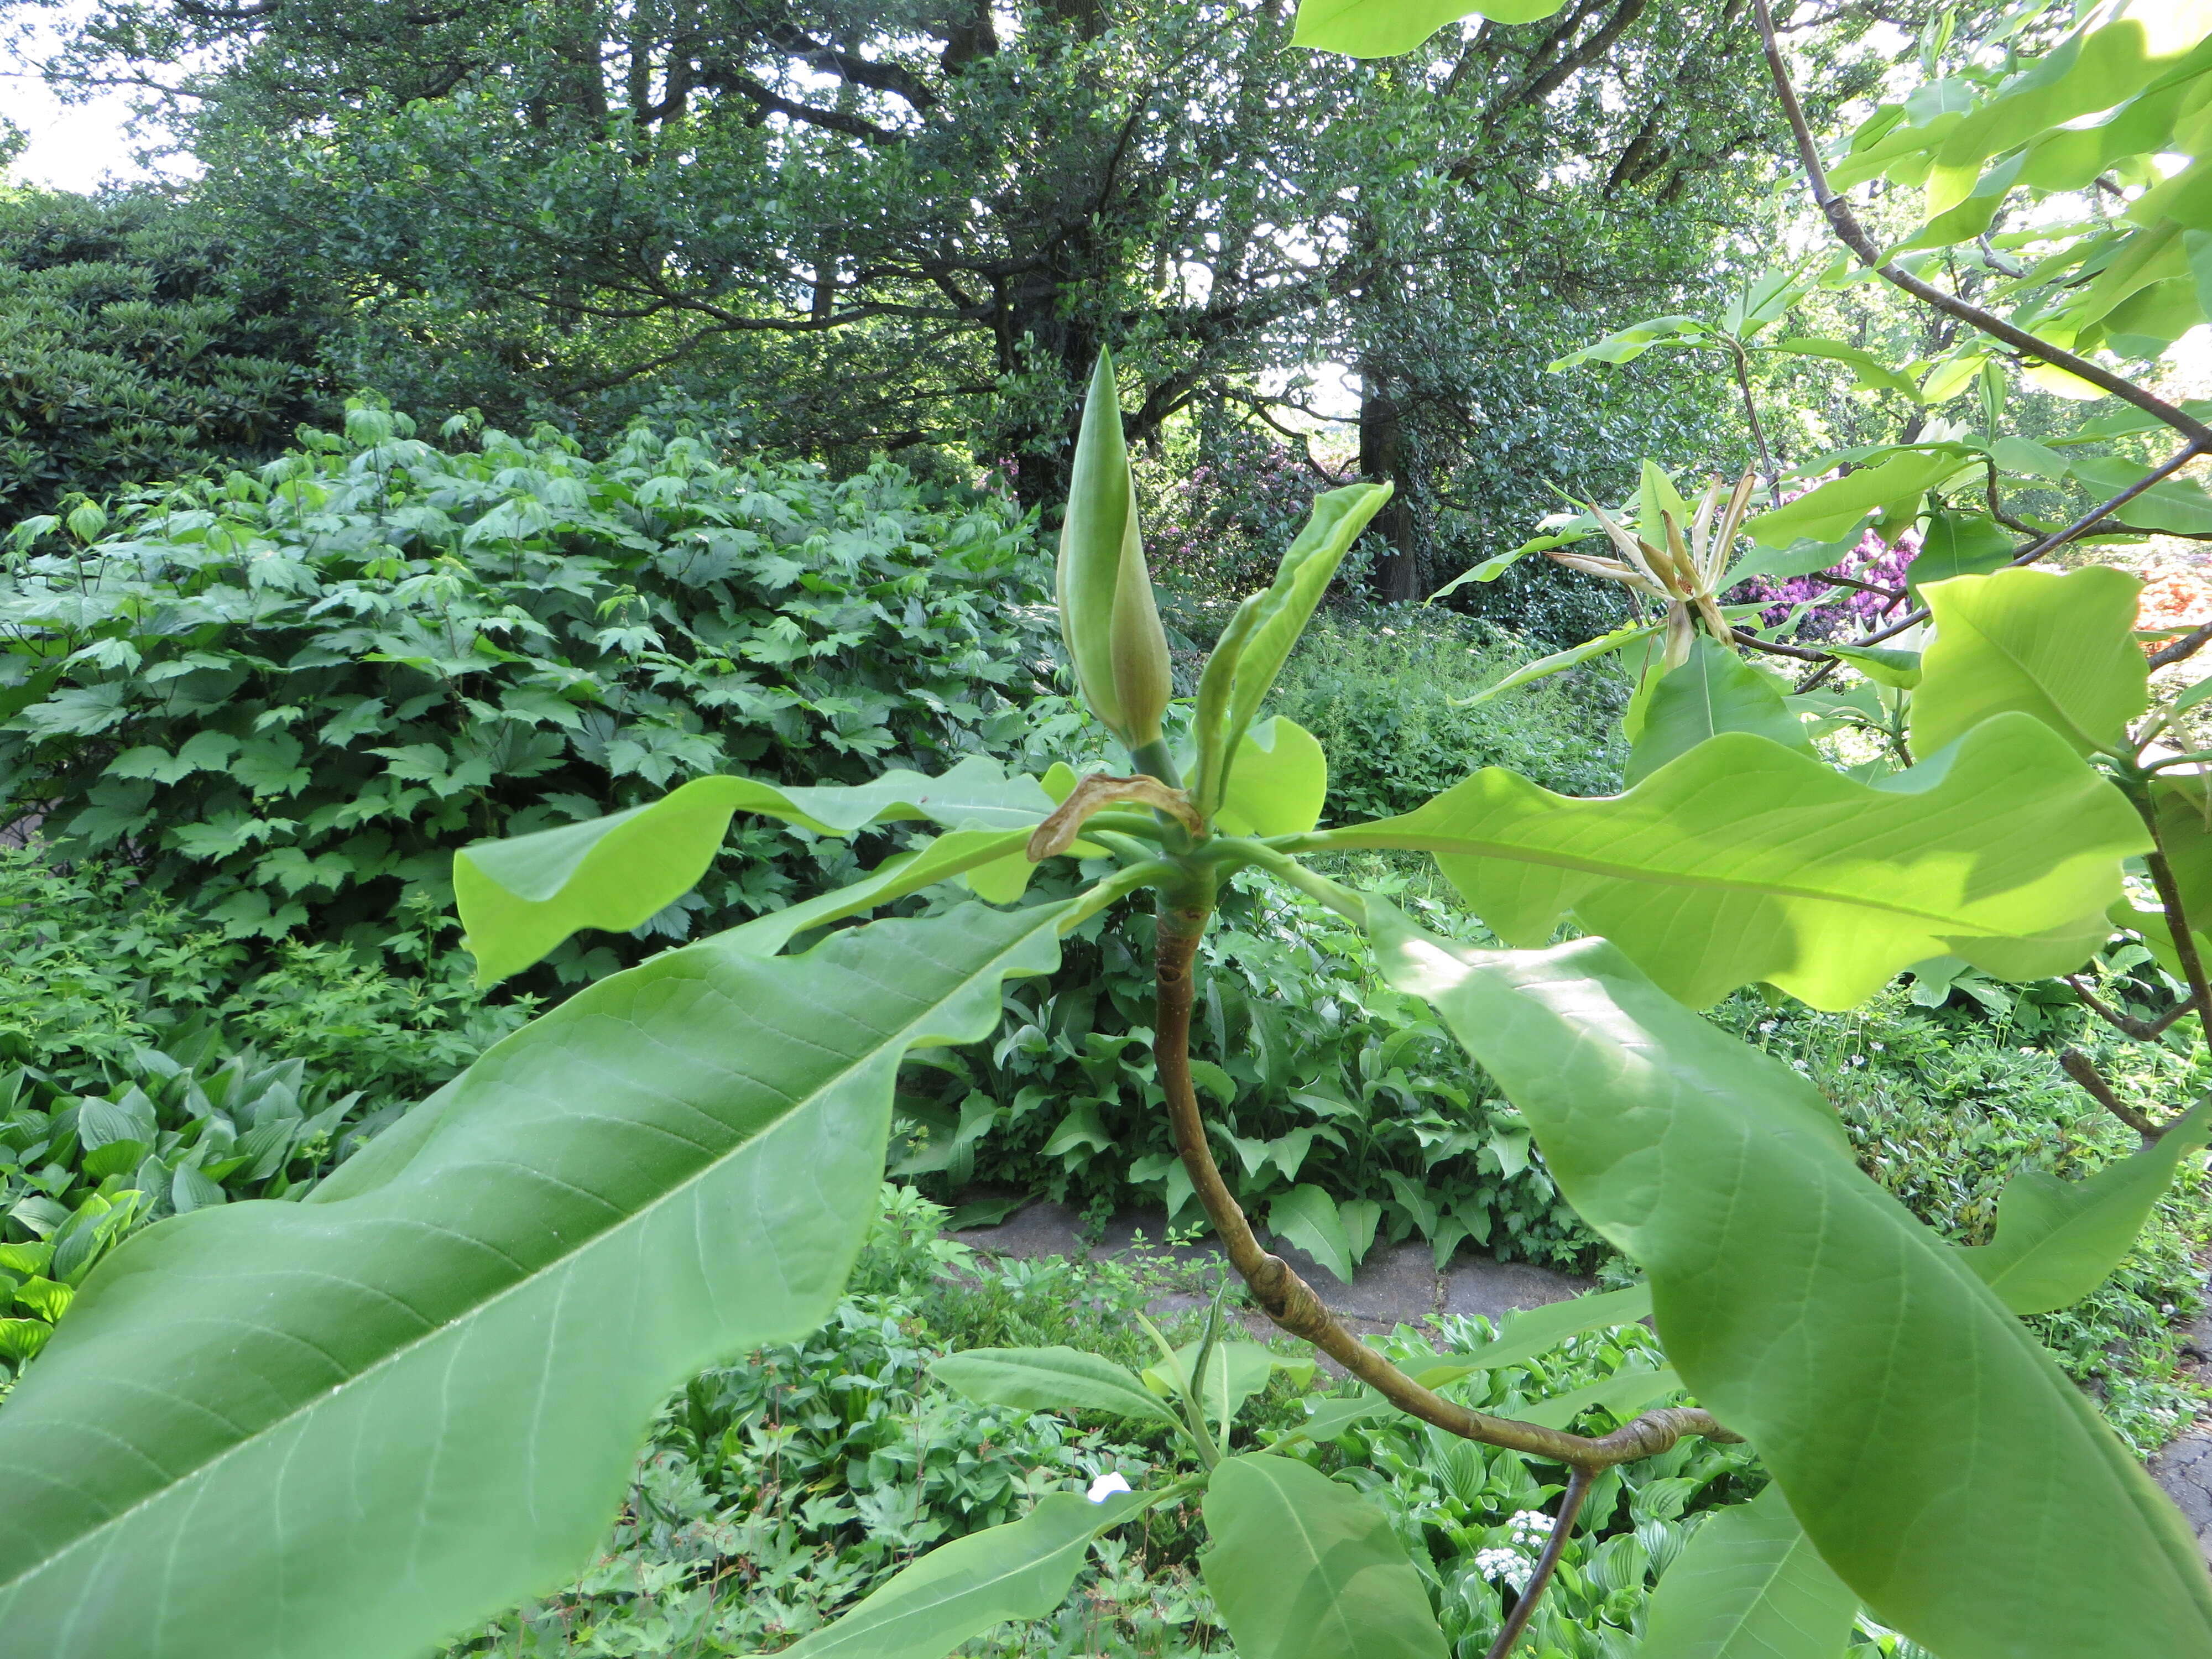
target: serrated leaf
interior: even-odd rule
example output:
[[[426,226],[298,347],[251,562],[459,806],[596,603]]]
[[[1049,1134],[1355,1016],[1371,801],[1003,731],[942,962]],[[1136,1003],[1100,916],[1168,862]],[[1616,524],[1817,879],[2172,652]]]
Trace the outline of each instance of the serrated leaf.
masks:
[[[1756,1500],[1722,1510],[1709,1518],[1664,1575],[1650,1601],[1639,1659],[1839,1659],[1850,1634],[1858,1600],[1814,1551],[1776,1486],[1770,1486]]]
[[[2115,1160],[2085,1180],[2069,1182],[2041,1170],[2026,1170],[2012,1177],[1998,1199],[1995,1233],[1988,1244],[1961,1249],[1967,1263],[2016,1315],[2036,1315],[2069,1306],[2094,1291],[2124,1259],[2183,1156],[2203,1149],[2212,1121],[2212,1099],[2199,1103],[2168,1127],[2158,1141],[2130,1157]]]
[[[939,1381],[969,1400],[1029,1410],[1103,1411],[1130,1418],[1179,1425],[1180,1419],[1131,1371],[1097,1355],[1063,1346],[1031,1349],[976,1349],[947,1355],[933,1363],[930,1370]]]
[[[1150,1508],[1157,1496],[1119,1492],[1096,1504],[1076,1492],[1048,1493],[1021,1520],[977,1532],[938,1548],[895,1575],[834,1623],[781,1651],[784,1659],[939,1659],[1003,1622],[1046,1618],[1066,1599],[1093,1539]]]
[[[928,817],[966,835],[942,837],[927,857],[934,881],[1006,856],[1050,811],[1053,804],[1034,778],[1006,775],[993,762],[974,757],[935,781],[908,771],[893,771],[866,786],[783,788],[753,780],[719,776],[696,779],[650,805],[602,818],[504,840],[475,843],[454,855],[455,898],[483,984],[492,982],[535,962],[567,936],[586,927],[617,931],[634,928],[690,890],[711,863],[737,811],[761,812],[823,834],[846,835],[872,823]]]
[[[1611,939],[1674,995],[1704,1006],[1741,985],[1765,980],[1823,1009],[1850,1007],[1915,960],[1954,953],[2002,977],[2037,977],[2076,968],[2107,935],[2104,913],[2122,888],[2120,860],[2148,845],[2141,822],[2124,798],[2037,720],[2018,713],[1983,722],[1942,763],[1921,765],[1870,785],[1839,775],[1815,760],[1752,735],[1724,734],[1680,757],[1623,795],[1583,800],[1555,795],[1503,769],[1486,769],[1408,815],[1316,833],[1303,844],[1316,849],[1381,847],[1429,850],[1476,912],[1509,944],[1544,945],[1567,913]]]
[[[974,904],[927,921],[891,921],[838,933],[805,957],[760,958],[709,939],[602,981],[511,1036],[340,1168],[302,1203],[244,1202],[179,1218],[136,1235],[94,1270],[55,1343],[0,1411],[0,1630],[41,1659],[94,1659],[156,1650],[173,1659],[354,1659],[416,1654],[574,1571],[617,1511],[644,1427],[667,1390],[707,1362],[811,1330],[833,1306],[874,1210],[898,1064],[916,1046],[979,1040],[998,1024],[1004,979],[1053,969],[1062,904],[1003,914]]]
[[[2033,716],[2083,755],[2124,743],[2128,723],[2148,707],[2148,663],[2133,636],[2140,580],[2111,567],[2087,566],[2063,574],[2026,567],[1929,584],[1924,591],[1936,635],[1923,655],[1923,681],[1911,702],[1909,732],[1915,754],[1930,757],[1993,716],[2015,709]]]
[[[1200,1559],[1201,1572],[1241,1659],[1446,1659],[1447,1650],[1420,1580],[1386,1516],[1355,1492],[1304,1464],[1261,1452],[1225,1459],[1214,1469],[1202,1509],[1212,1546]]]
[[[1695,637],[1689,658],[1659,678],[1651,690],[1624,776],[1631,787],[1709,738],[1728,732],[1748,732],[1810,755],[1813,748],[1801,721],[1784,704],[1782,690],[1733,649],[1701,633]]]
[[[2120,1656],[2212,1650],[2212,1585],[2187,1526],[2087,1401],[1960,1258],[1860,1170],[1832,1107],[1790,1068],[1705,1024],[1652,984],[1606,940],[1585,939],[1540,952],[1482,951],[1427,936],[1385,903],[1370,900],[1369,920],[1386,977],[1399,989],[1425,997],[1532,1122],[1561,1190],[1593,1229],[1645,1267],[1668,1358],[1699,1401],[1754,1445],[1822,1556],[1880,1620],[1949,1659],[2016,1659],[2024,1653]]]

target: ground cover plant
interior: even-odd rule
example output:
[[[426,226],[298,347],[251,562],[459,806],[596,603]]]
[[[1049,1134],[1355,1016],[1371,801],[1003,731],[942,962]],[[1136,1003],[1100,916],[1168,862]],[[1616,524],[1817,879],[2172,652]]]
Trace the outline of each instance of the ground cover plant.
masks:
[[[1723,603],[1741,536],[1766,550],[1940,511],[1967,459],[1936,437],[1759,513],[1756,475],[1689,503],[1647,467],[1633,528],[1591,507],[1607,551],[1547,550],[1648,599],[1621,793],[1573,798],[1488,767],[1404,813],[1320,829],[1328,774],[1322,744],[1265,704],[1331,575],[1389,487],[1333,491],[1213,645],[1182,725],[1138,530],[1112,362],[1101,354],[1077,441],[1056,584],[1064,642],[1085,702],[1127,755],[1127,774],[961,765],[813,786],[718,773],[617,814],[469,846],[455,861],[454,894],[485,980],[524,971],[580,930],[635,928],[708,870],[734,814],[773,816],[824,838],[921,821],[939,830],[843,886],[610,975],[507,1039],[294,1204],[196,1208],[111,1251],[0,1416],[0,1628],[45,1653],[410,1653],[570,1569],[622,1498],[639,1426],[698,1364],[820,1328],[871,1228],[903,1060],[991,1035],[1007,981],[1053,972],[1065,938],[1142,893],[1154,901],[1152,1059],[1181,1170],[1256,1309],[1353,1379],[1309,1442],[1380,1424],[1556,1506],[1516,1510],[1474,1559],[1513,1596],[1433,1595],[1401,1525],[1342,1468],[1234,1438],[1238,1404],[1283,1357],[1228,1336],[1219,1314],[1145,1368],[1062,1343],[968,1348],[933,1368],[981,1406],[1106,1413],[1159,1427],[1176,1449],[1144,1480],[1066,1489],[907,1562],[795,1651],[927,1656],[1059,1608],[1097,1540],[1197,1498],[1200,1579],[1240,1654],[1423,1655],[1557,1639],[1649,1563],[1676,1498],[1755,1469],[1668,1567],[1644,1613],[1644,1653],[1923,1647],[1948,1659],[2199,1651],[2212,1644],[2212,1583],[2179,1517],[2027,1325],[2095,1291],[2212,1127],[2212,1100],[2174,1101],[2192,1075],[2150,1058],[2123,1085],[2083,1047],[2064,1069],[2140,1146],[2080,1181],[2029,1168],[2005,1183],[1985,1242],[1948,1243],[1862,1171],[1844,1121],[1806,1078],[1698,1012],[1754,985],[1839,1012],[1910,972],[1930,994],[2069,976],[2077,1002],[2147,1054],[2212,1012],[2199,892],[2212,853],[2194,753],[2162,744],[2193,698],[2154,698],[2130,578],[2108,568],[2027,568],[2150,498],[2212,434],[2128,378],[1887,262],[1826,186],[1764,5],[1753,14],[1823,209],[1882,280],[2184,434],[2184,452],[1984,571],[1916,560],[1905,617],[1816,648],[1747,629]],[[1514,1104],[1563,1196],[1644,1277],[1459,1347],[1361,1344],[1255,1232],[1218,1160],[1235,1150],[1201,1103],[1191,1054],[1199,951],[1225,882],[1267,874],[1367,934],[1392,988],[1425,1001]],[[1939,216],[1993,160],[2005,192],[2197,137],[2179,94],[2212,59],[2136,18],[2100,19],[2014,80],[2014,53],[1865,134],[1869,164],[1932,150]],[[1304,861],[1370,851],[1426,854],[1501,946],[1449,936]],[[1539,1398],[1450,1390],[1648,1314],[1656,1331],[1598,1382]],[[1838,765],[1743,647],[1806,661],[1802,699],[1853,668],[1870,757]],[[1395,0],[1306,9],[1302,39],[1370,53],[1405,49],[1443,20]],[[2197,205],[2134,169],[2132,219],[2075,254],[2151,265]],[[1321,1195],[1297,1206],[1323,1248],[1350,1255],[1380,1224],[1379,1205]],[[1611,1536],[1566,1565],[1636,1484],[1644,1562]],[[836,926],[957,876],[970,890],[920,915]],[[2077,346],[2109,313],[2068,287],[2045,311]],[[2194,303],[2176,292],[2128,310],[2123,349]],[[2054,126],[2140,97],[2112,129]],[[2212,627],[2156,653],[2183,662]]]
[[[0,816],[36,830],[55,858],[119,857],[141,885],[240,937],[276,939],[300,930],[377,955],[416,902],[447,908],[453,851],[497,827],[562,823],[732,766],[768,777],[859,777],[884,763],[947,765],[1008,730],[1009,696],[1036,672],[1037,624],[1023,611],[1042,574],[1019,516],[997,497],[927,490],[890,465],[834,483],[812,466],[724,455],[701,439],[635,428],[600,460],[550,430],[527,439],[453,424],[442,449],[414,435],[410,421],[356,400],[344,423],[251,474],[152,495],[110,516],[94,506],[16,525],[0,656]],[[744,915],[821,876],[790,841],[734,843],[706,886],[653,925],[656,938],[685,938],[696,911]],[[555,964],[571,981],[615,965],[568,954]]]

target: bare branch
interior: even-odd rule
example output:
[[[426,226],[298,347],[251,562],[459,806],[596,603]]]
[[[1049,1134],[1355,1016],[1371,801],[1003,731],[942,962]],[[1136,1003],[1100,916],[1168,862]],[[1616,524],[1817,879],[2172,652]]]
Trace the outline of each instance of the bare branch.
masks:
[[[1486,1656],[1486,1659],[1505,1659],[1529,1622],[1555,1571],[1594,1478],[1591,1473],[1577,1467],[1571,1470],[1558,1515],[1532,1573]]]
[[[2160,1138],[2162,1129],[2119,1097],[2086,1055],[2070,1047],[2060,1054],[2061,1067],[2102,1106],[2148,1143]]]
[[[2207,644],[2212,642],[2212,621],[2194,629],[2152,653],[2148,659],[2149,667],[2156,669],[2185,660],[2193,656]]]
[[[1767,0],[1753,0],[1753,8],[1773,83],[1796,139],[1814,198],[1838,236],[1863,262],[1894,286],[2033,358],[2062,369],[2142,410],[2191,440],[2197,448],[2212,447],[2212,428],[2128,379],[2064,349],[1954,295],[1946,293],[1889,262],[1845,202],[1830,186],[1819,150],[1790,77]]]

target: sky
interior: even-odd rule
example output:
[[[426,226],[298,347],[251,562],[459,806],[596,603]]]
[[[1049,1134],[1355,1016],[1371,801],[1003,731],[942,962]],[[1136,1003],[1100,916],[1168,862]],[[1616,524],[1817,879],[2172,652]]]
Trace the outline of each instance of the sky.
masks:
[[[64,105],[50,92],[40,76],[39,65],[55,47],[55,23],[42,19],[18,38],[0,46],[0,112],[29,136],[28,148],[7,171],[7,181],[77,191],[88,191],[108,180],[124,181],[154,176],[131,155],[134,144],[126,130],[131,118],[130,94],[120,91],[104,93],[88,102]],[[173,174],[185,170],[173,160],[161,171]]]

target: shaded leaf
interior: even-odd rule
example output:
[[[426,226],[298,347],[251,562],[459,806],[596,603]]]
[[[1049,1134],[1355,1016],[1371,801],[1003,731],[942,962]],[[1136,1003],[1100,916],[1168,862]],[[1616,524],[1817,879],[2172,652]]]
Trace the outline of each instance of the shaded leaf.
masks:
[[[2041,1170],[2024,1170],[2008,1182],[1998,1200],[1995,1233],[1989,1244],[1961,1249],[1967,1263],[2014,1313],[2025,1316],[2049,1312],[2070,1305],[2095,1290],[2127,1255],[2157,1199],[2165,1192],[2182,1157],[2203,1149],[2212,1121],[2212,1098],[2201,1102],[2166,1129],[2157,1142],[2129,1157],[2115,1160],[2084,1180],[2069,1182]]]
[[[1800,720],[1784,704],[1781,689],[1733,649],[1702,633],[1696,636],[1688,659],[1661,677],[1651,691],[1625,774],[1625,781],[1632,786],[1705,740],[1724,732],[1750,732],[1810,755],[1813,747]]]
[[[932,1372],[943,1383],[969,1400],[1029,1410],[1103,1411],[1130,1418],[1178,1425],[1175,1413],[1128,1370],[1097,1355],[1063,1346],[1034,1349],[977,1349],[947,1355],[933,1363]]]
[[[839,933],[805,957],[760,958],[708,939],[602,981],[508,1038],[339,1169],[303,1203],[240,1202],[181,1217],[134,1236],[93,1271],[55,1342],[0,1410],[0,1626],[23,1651],[63,1659],[159,1651],[175,1659],[233,1659],[242,1651],[335,1658],[414,1653],[574,1571],[617,1510],[645,1425],[669,1389],[714,1358],[811,1331],[835,1304],[875,1207],[898,1065],[915,1046],[980,1040],[1000,1019],[1003,980],[1054,967],[1060,905],[1004,914],[973,904],[929,921],[892,921]]]
[[[1857,1599],[1815,1552],[1775,1485],[1750,1503],[1723,1509],[1708,1519],[1662,1578],[1650,1604],[1641,1659],[1841,1659],[1857,1608]]]
[[[1649,1286],[1635,1285],[1621,1291],[1588,1295],[1510,1316],[1493,1340],[1477,1348],[1445,1357],[1419,1372],[1416,1379],[1425,1387],[1436,1388],[1478,1370],[1524,1364],[1576,1336],[1636,1322],[1649,1316],[1651,1308]]]
[[[1045,1618],[1066,1599],[1093,1539],[1143,1512],[1157,1498],[1119,1492],[1096,1504],[1079,1493],[1048,1493],[1021,1520],[980,1531],[940,1547],[897,1573],[832,1624],[781,1651],[788,1659],[831,1659],[832,1656],[866,1656],[866,1659],[939,1659],[1002,1622]]]
[[[1419,1577],[1383,1513],[1352,1490],[1302,1463],[1258,1452],[1224,1460],[1214,1469],[1202,1509],[1212,1546],[1201,1558],[1201,1572],[1241,1659],[1446,1659],[1447,1650]]]
[[[1399,989],[1425,996],[1531,1121],[1561,1189],[1595,1230],[1646,1268],[1668,1358],[1699,1401],[1753,1443],[1822,1556],[1881,1620],[1949,1659],[2011,1659],[2031,1653],[2127,1656],[2212,1650],[2212,1585],[2187,1526],[2090,1404],[1966,1264],[1860,1170],[1832,1106],[1789,1067],[1705,1024],[1659,990],[1606,940],[1586,939],[1539,953],[1477,951],[1426,936],[1387,904],[1369,902],[1384,974]]]

